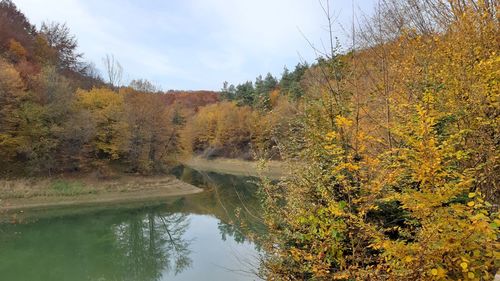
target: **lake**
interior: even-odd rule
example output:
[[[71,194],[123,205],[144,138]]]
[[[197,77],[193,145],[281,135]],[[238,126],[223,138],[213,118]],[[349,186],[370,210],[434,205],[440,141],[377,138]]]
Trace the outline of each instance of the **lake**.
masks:
[[[147,281],[158,280],[243,280],[260,280],[255,273],[259,265],[259,246],[256,237],[265,230],[259,217],[260,210],[256,193],[255,178],[199,172],[183,167],[174,169],[174,174],[180,179],[206,189],[203,193],[156,202],[146,202],[139,204],[114,206],[97,210],[62,210],[26,213],[16,218],[17,224],[0,224],[0,279],[8,281],[38,280],[43,281],[90,280],[95,281],[122,280]]]

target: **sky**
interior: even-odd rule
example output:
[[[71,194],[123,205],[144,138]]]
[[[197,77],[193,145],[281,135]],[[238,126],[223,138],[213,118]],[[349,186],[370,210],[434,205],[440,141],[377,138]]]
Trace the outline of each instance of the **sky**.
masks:
[[[316,56],[305,37],[318,48],[328,41],[327,22],[318,0],[121,0],[13,0],[19,9],[38,27],[41,23],[54,21],[66,24],[77,38],[80,52],[84,53],[85,59],[94,63],[103,74],[102,58],[109,54],[119,61],[124,70],[123,83],[127,84],[131,79],[147,79],[164,90],[174,89],[185,90],[220,90],[224,81],[234,84],[256,79],[257,75],[271,73],[279,78],[285,66],[292,70],[298,62],[313,62]],[[332,0],[330,6],[337,19],[333,27],[334,34],[345,48],[349,47],[348,31],[351,27],[353,0]],[[354,9],[357,16],[370,13],[376,0],[354,0]]]

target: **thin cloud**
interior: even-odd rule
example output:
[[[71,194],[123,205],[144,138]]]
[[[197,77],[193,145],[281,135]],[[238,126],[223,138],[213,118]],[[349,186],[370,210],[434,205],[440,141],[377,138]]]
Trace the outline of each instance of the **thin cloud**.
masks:
[[[270,72],[277,76],[281,73],[284,65],[292,67],[302,59],[298,54],[309,61],[314,60],[314,53],[308,46],[298,29],[308,36],[312,41],[319,43],[321,38],[325,37],[324,20],[320,6],[316,0],[266,0],[240,1],[206,0],[167,1],[69,0],[62,1],[52,0],[19,0],[14,1],[33,23],[39,25],[42,21],[51,20],[66,23],[78,39],[81,51],[85,53],[85,57],[101,67],[101,58],[108,53],[113,54],[123,66],[128,78],[146,78],[157,82],[165,89],[219,89],[224,81],[235,83],[251,80],[259,74]],[[350,20],[350,1],[334,2],[341,6],[334,8],[343,12],[341,21]],[[374,0],[358,1],[356,5],[365,8],[370,8]],[[339,32],[338,35],[341,39],[345,36]]]

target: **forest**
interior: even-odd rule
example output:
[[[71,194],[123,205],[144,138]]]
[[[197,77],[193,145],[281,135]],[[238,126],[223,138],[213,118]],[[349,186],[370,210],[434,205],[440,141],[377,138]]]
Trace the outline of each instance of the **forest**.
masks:
[[[82,54],[77,51],[77,39],[63,23],[43,23],[38,31],[11,1],[2,1],[0,8],[1,97],[0,153],[3,160],[0,171],[4,176],[21,175],[49,176],[57,173],[97,171],[103,178],[114,171],[147,174],[166,172],[182,155],[194,153],[210,157],[222,156],[254,159],[265,156],[280,158],[279,153],[273,148],[287,129],[286,120],[294,110],[287,97],[301,97],[300,81],[308,65],[299,64],[293,72],[286,70],[280,82],[269,73],[265,78],[257,77],[255,84],[247,82],[236,87],[225,85],[220,93],[208,91],[161,91],[146,79],[132,80],[128,86],[119,85],[123,70],[119,62],[109,55],[105,57],[106,78],[99,76],[94,64],[85,62]]]
[[[199,91],[163,90],[141,77],[123,86],[121,64],[110,55],[105,58],[106,73],[103,77],[79,52],[76,38],[65,24],[46,22],[37,29],[10,0],[1,0],[0,5],[0,177],[50,177],[61,174],[92,173],[102,180],[122,174],[150,175],[167,173],[185,157],[197,156],[209,159],[220,157],[257,161],[277,160],[286,163],[286,174],[278,181],[264,179],[258,189],[268,233],[257,240],[265,252],[258,272],[266,280],[492,280],[500,267],[500,187],[500,28],[499,1],[492,0],[380,0],[373,15],[352,25],[352,46],[339,46],[330,29],[328,46],[320,49],[310,46],[318,55],[313,63],[300,62],[291,70],[285,68],[280,78],[269,74],[235,85],[224,82],[220,91]],[[333,15],[324,8],[326,22],[332,27]]]

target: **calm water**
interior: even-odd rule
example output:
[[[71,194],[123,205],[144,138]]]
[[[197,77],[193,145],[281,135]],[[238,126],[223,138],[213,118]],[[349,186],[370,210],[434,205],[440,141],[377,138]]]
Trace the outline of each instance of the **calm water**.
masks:
[[[206,188],[206,192],[182,198],[170,199],[166,202],[145,203],[140,205],[115,207],[108,210],[77,212],[70,215],[60,211],[56,214],[39,214],[37,219],[29,218],[19,224],[0,224],[0,280],[11,281],[40,280],[44,281],[71,280],[131,280],[138,281],[161,280],[259,280],[253,273],[258,266],[258,244],[254,238],[264,231],[258,217],[259,209],[252,179],[212,173],[201,174],[189,169],[179,168],[175,172],[179,178]]]

